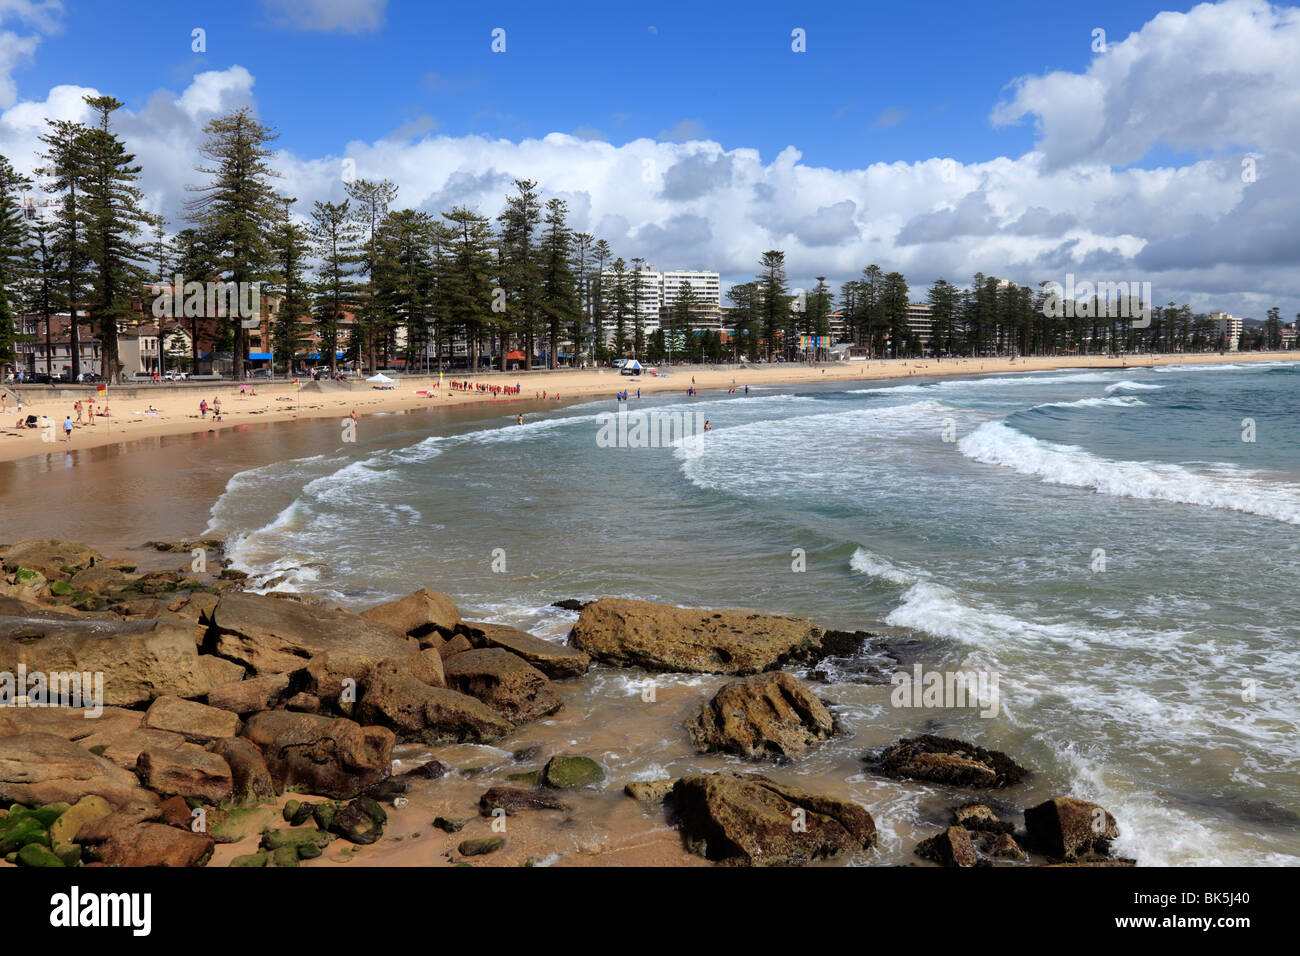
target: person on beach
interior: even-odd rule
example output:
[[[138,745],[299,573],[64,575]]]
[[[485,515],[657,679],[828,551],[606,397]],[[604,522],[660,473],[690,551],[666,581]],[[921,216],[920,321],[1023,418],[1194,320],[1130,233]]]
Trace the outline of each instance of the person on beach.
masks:
[[[95,423],[95,409],[94,400],[92,399],[87,401],[87,405],[88,423],[93,426]]]
[[[219,420],[221,409],[221,404],[219,396],[215,396],[212,405],[213,409],[216,416]]]
[[[357,415],[354,407],[350,413],[350,419],[354,426],[357,421]]]
[[[81,400],[79,400],[74,403],[74,410],[76,414],[76,423],[78,424],[82,423],[82,416],[83,412]]]
[[[65,435],[65,441],[70,442],[73,427],[73,423],[70,415],[65,417],[64,427]]]
[[[199,406],[201,414],[201,418],[206,419],[206,416],[208,407],[206,399],[202,399]]]
[[[8,397],[7,392],[0,393],[0,413],[7,412],[7,407]]]

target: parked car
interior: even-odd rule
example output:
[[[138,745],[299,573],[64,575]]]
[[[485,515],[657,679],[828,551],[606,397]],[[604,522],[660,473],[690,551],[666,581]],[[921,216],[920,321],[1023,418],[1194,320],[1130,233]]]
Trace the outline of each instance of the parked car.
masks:
[[[176,370],[170,370],[164,373],[163,378],[168,381],[175,382],[188,380],[189,376],[188,372]]]
[[[264,378],[268,379],[272,377],[273,371],[269,368],[260,368],[249,371],[248,375],[249,378]]]

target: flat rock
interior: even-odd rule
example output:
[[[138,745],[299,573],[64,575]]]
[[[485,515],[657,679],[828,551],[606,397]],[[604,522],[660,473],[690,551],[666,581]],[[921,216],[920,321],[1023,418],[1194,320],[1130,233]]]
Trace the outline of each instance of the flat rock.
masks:
[[[1019,782],[1029,773],[1002,752],[989,750],[964,741],[928,735],[902,739],[876,755],[868,755],[867,762],[882,775],[897,778],[920,779],[953,786],[987,788],[1007,787]]]
[[[290,695],[290,674],[280,673],[242,679],[212,687],[207,696],[207,704],[231,715],[243,715],[276,708]]]
[[[362,726],[350,719],[283,711],[271,711],[252,715],[244,727],[244,735],[260,748],[278,791],[295,785],[308,792],[336,798],[351,798],[391,775],[392,757],[395,736],[391,730],[377,726]]]
[[[213,688],[223,685],[240,681],[245,677],[245,669],[243,665],[210,654],[199,654],[199,663]]]
[[[545,674],[522,659],[500,648],[464,651],[444,661],[444,670],[449,687],[478,699],[507,720],[516,725],[552,714],[563,708],[563,701]]]
[[[103,559],[103,555],[95,550],[76,543],[52,539],[21,539],[9,547],[3,556],[3,568],[11,573],[24,566],[36,570],[49,579],[64,578]]]
[[[828,709],[799,679],[784,671],[772,671],[728,683],[685,725],[697,751],[731,753],[750,759],[799,756],[834,735],[835,723]]]
[[[257,674],[289,673],[301,669],[310,658],[327,652],[337,667],[353,667],[359,677],[366,666],[388,658],[406,656],[418,650],[418,642],[389,626],[351,613],[267,596],[234,592],[223,595],[211,612],[215,654],[243,664]]]
[[[64,707],[39,708],[27,707],[2,707],[0,711],[0,737],[24,733],[50,733],[72,741],[82,741],[99,735],[125,733],[141,727],[143,715],[138,711],[115,707],[77,709]]]
[[[240,725],[239,716],[231,711],[167,695],[156,699],[145,714],[144,728],[179,734],[192,743],[202,744],[236,735]]]
[[[677,782],[670,796],[678,826],[688,849],[711,860],[734,865],[779,866],[798,865],[876,846],[877,832],[870,812],[851,802],[807,793],[799,789],[779,784],[760,774],[717,773],[686,776]]]
[[[147,749],[168,750],[197,746],[189,743],[180,734],[144,728],[138,728],[120,732],[104,731],[78,741],[82,746],[134,774],[140,753]]]
[[[568,811],[568,804],[541,790],[504,787],[492,787],[480,797],[480,816],[491,817],[496,809],[504,810],[507,815],[512,815],[519,810],[553,810]]]
[[[110,865],[133,867],[187,867],[204,866],[211,857],[215,842],[211,836],[159,823],[146,822],[114,831],[104,842],[90,845],[87,853],[95,860]]]
[[[603,662],[620,666],[639,666],[649,670],[747,675],[779,667],[786,663],[813,659],[820,653],[823,630],[806,620],[759,614],[746,611],[693,609],[626,599],[601,599],[584,607],[570,635],[569,643]]]
[[[651,781],[633,781],[626,784],[624,788],[625,794],[641,803],[653,805],[663,803],[672,790],[676,783],[676,779],[669,778]]]
[[[501,648],[522,658],[551,679],[563,679],[581,676],[589,669],[591,657],[587,653],[533,635],[514,627],[480,622],[463,622],[459,631],[466,635],[475,648]]]
[[[0,738],[0,801],[36,805],[58,802],[74,804],[87,795],[100,795],[115,807],[133,804],[157,803],[156,797],[141,787],[135,775],[77,744],[52,734],[28,733]]]
[[[0,670],[16,674],[20,665],[31,671],[103,675],[103,705],[128,706],[146,703],[166,694],[189,698],[208,693],[209,683],[200,666],[191,622],[181,620],[127,621],[51,615],[47,616],[0,616]]]

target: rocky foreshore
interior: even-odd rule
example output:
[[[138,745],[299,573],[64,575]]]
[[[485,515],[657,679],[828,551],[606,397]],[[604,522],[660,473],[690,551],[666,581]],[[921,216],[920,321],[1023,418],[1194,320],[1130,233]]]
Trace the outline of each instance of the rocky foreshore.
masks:
[[[871,860],[880,837],[870,807],[777,781],[762,770],[803,760],[844,729],[828,704],[794,670],[813,676],[830,660],[863,660],[890,650],[869,633],[832,631],[800,619],[742,611],[690,609],[623,599],[556,602],[579,614],[565,645],[501,624],[464,620],[450,597],[428,589],[356,613],[298,594],[246,592],[240,575],[221,560],[221,541],[150,542],[153,571],[72,542],[33,539],[0,546],[0,808],[0,858],[20,866],[285,866],[353,860],[362,848],[393,841],[440,838],[441,863],[543,862],[559,853],[558,837],[596,800],[625,802],[674,830],[688,859],[735,865],[799,865],[825,860]],[[462,745],[503,745],[565,709],[565,683],[584,679],[593,666],[732,677],[694,704],[680,735],[697,753],[730,755],[755,766],[656,780],[611,780],[602,753],[571,753],[562,733],[515,752],[521,771],[484,784],[452,814],[421,814],[422,800],[449,785],[440,757]],[[1017,810],[992,796],[1031,775],[1010,756],[961,740],[922,734],[861,756],[866,772],[900,781],[917,781],[951,794],[951,821],[916,845],[915,857],[945,866],[1132,864],[1109,855],[1119,827],[1105,808],[1063,795]],[[523,819],[524,859],[508,850]],[[408,769],[405,750],[434,755]],[[165,566],[181,554],[195,559],[177,570]]]

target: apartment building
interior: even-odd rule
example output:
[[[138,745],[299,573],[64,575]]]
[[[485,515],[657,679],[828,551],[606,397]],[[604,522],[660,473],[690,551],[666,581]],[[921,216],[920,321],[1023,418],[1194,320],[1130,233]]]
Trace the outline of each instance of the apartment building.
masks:
[[[1208,317],[1215,325],[1217,335],[1225,338],[1225,346],[1228,351],[1238,351],[1243,326],[1242,319],[1223,312],[1211,312]]]
[[[720,273],[700,270],[680,270],[660,271],[648,263],[638,272],[626,271],[623,276],[624,286],[630,294],[637,277],[640,283],[640,292],[636,305],[636,311],[647,335],[666,325],[686,285],[690,286],[697,304],[693,311],[692,328],[716,331],[722,328]],[[605,309],[609,313],[617,276],[609,269],[602,274]],[[612,337],[615,325],[611,319],[605,321],[605,336]]]

